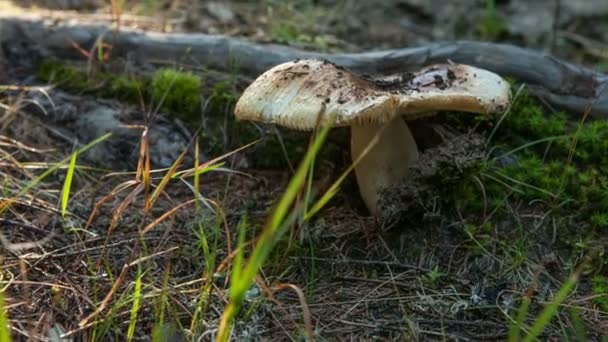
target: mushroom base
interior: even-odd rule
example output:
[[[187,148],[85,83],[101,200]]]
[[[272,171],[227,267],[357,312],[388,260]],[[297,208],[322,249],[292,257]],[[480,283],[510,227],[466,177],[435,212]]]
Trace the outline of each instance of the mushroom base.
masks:
[[[355,172],[361,196],[370,212],[375,216],[380,215],[378,202],[381,190],[405,178],[408,174],[409,168],[419,157],[417,145],[407,123],[399,116],[387,123],[379,124],[351,125],[351,157],[353,162],[358,159],[377,134],[380,134],[378,142],[372,147],[355,168]]]

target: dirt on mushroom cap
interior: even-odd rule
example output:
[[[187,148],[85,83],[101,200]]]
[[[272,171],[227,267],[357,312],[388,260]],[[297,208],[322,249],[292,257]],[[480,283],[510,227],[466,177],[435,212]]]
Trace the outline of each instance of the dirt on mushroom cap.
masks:
[[[426,67],[416,72],[382,77],[374,77],[367,75],[359,75],[345,68],[326,61],[318,60],[296,60],[277,65],[259,76],[245,91],[235,106],[236,119],[257,121],[281,125],[294,129],[309,130],[315,127],[318,115],[324,107],[325,118],[336,115],[334,125],[339,126],[377,122],[385,122],[398,115],[402,115],[407,121],[430,115],[432,111],[445,110],[456,110],[480,113],[501,113],[507,106],[511,98],[510,88],[507,82],[499,76],[489,71],[462,64],[439,64]]]

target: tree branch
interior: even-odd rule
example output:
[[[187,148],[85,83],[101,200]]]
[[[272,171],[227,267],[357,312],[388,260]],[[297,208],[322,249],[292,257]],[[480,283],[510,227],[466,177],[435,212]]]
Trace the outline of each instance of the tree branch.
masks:
[[[591,69],[564,61],[542,52],[510,45],[484,42],[462,41],[437,43],[416,47],[358,53],[346,53],[330,54],[296,49],[291,47],[269,44],[259,44],[225,36],[203,34],[146,32],[127,28],[114,32],[110,26],[97,24],[73,24],[69,22],[54,23],[36,16],[21,16],[0,15],[0,42],[5,49],[26,46],[34,47],[47,56],[56,56],[62,58],[83,58],[73,46],[73,42],[86,49],[90,49],[101,36],[105,43],[112,43],[112,55],[127,57],[143,62],[158,59],[172,61],[194,61],[211,68],[222,70],[233,70],[236,66],[239,72],[254,77],[275,65],[290,60],[301,58],[315,58],[326,59],[359,72],[373,74],[385,74],[405,72],[432,63],[443,63],[449,60],[488,69],[503,76],[509,76],[527,84],[533,93],[552,105],[580,115],[588,106],[592,106],[591,116],[608,118],[608,75]]]

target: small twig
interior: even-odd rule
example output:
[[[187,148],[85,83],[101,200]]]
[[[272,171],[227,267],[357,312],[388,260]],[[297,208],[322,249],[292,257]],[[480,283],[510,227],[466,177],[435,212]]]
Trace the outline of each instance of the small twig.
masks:
[[[61,336],[63,338],[69,336],[73,333],[89,326],[96,321],[95,319],[109,304],[121,285],[122,285],[130,268],[142,262],[163,254],[170,252],[178,248],[177,246],[176,246],[167,250],[159,252],[146,256],[131,260],[124,264],[122,269],[111,289],[93,312],[78,323],[78,328],[71,332],[67,332]],[[133,255],[128,258],[132,259]],[[132,251],[135,252],[136,248]]]
[[[311,314],[306,301],[304,294],[300,288],[295,285],[291,284],[280,284],[271,289],[275,292],[279,291],[283,289],[290,289],[294,291],[297,295],[300,302],[302,308],[302,312],[304,320],[306,332],[310,341],[314,341],[314,334],[312,326]]]

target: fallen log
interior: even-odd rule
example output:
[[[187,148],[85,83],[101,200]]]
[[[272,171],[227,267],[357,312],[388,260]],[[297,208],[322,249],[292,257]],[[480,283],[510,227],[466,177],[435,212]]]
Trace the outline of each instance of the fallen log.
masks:
[[[472,65],[493,71],[503,76],[512,77],[527,84],[532,92],[554,107],[565,109],[579,115],[591,106],[591,116],[608,118],[608,75],[586,67],[570,63],[540,51],[503,44],[469,41],[439,42],[423,46],[357,53],[339,53],[333,54],[302,50],[290,47],[271,44],[260,44],[236,38],[218,35],[150,32],[129,28],[122,28],[116,33],[110,25],[50,20],[34,15],[0,15],[0,44],[5,49],[13,49],[25,46],[33,47],[45,56],[55,56],[61,58],[83,58],[81,53],[74,47],[74,42],[84,49],[91,49],[101,36],[104,43],[112,44],[112,55],[126,57],[142,62],[153,60],[180,61],[194,61],[210,68],[221,70],[234,70],[235,66],[243,74],[254,77],[275,65],[292,59],[313,58],[325,59],[349,68],[355,71],[374,75],[398,73],[412,70],[428,64],[450,61]]]

